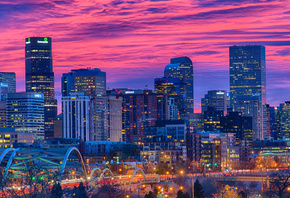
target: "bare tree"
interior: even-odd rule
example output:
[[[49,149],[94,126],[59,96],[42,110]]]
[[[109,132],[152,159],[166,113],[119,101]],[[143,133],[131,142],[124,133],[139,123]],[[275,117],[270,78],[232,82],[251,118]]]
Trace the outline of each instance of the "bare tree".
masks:
[[[269,179],[270,187],[268,190],[267,194],[271,195],[276,195],[280,198],[284,198],[285,192],[290,185],[290,169],[286,169],[288,170],[284,170],[277,172],[271,174]]]

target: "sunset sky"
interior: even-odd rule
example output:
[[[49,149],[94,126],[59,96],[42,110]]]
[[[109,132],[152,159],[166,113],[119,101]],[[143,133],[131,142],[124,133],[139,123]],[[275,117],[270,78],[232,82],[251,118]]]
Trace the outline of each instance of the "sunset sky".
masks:
[[[290,98],[290,0],[184,0],[111,0],[66,0],[60,1],[38,0],[0,0],[0,71],[16,72],[17,78],[17,91],[25,91],[25,65],[24,56],[25,38],[35,36],[48,36],[52,38],[53,46],[53,61],[55,76],[55,84],[58,101],[60,90],[60,80],[62,73],[68,72],[72,69],[96,67],[107,73],[107,86],[113,88],[144,88],[147,83],[149,88],[154,89],[154,78],[162,77],[164,68],[173,57],[188,56],[193,62],[194,72],[195,105],[196,111],[200,111],[200,99],[208,90],[219,89],[229,90],[229,75],[228,46],[235,45],[260,44],[266,46],[267,88],[267,102],[275,106]]]

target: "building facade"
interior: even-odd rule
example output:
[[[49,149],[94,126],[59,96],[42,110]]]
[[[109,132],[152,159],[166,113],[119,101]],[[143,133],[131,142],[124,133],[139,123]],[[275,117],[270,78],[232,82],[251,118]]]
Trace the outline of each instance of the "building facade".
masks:
[[[122,109],[123,97],[109,96],[108,97],[108,124],[109,140],[118,142],[123,140],[122,133]]]
[[[63,125],[62,123],[63,131],[63,138],[73,138],[80,139],[84,141],[90,141],[90,130],[91,132],[90,126],[91,104],[91,100],[90,96],[84,96],[84,94],[80,93],[71,93],[71,96],[66,96],[62,97],[62,105]]]
[[[4,83],[8,84],[8,92],[15,93],[16,91],[16,76],[14,72],[0,72],[0,83]]]
[[[286,101],[285,103],[280,104],[280,135],[282,138],[285,137],[290,137],[290,101]]]
[[[44,139],[45,135],[44,130],[44,95],[40,93],[22,92],[17,93],[8,93],[6,102],[7,116],[6,114],[7,120],[7,127],[11,127],[16,129],[16,131],[20,132],[33,134],[35,139]]]
[[[2,128],[6,127],[6,121],[7,123],[6,119],[7,121],[6,114],[6,101],[0,101],[0,128]]]
[[[14,129],[16,128],[0,128],[0,148],[12,148],[15,143],[24,143],[28,145],[32,145],[34,142],[34,135],[31,133],[19,132]]]
[[[226,115],[227,109],[227,92],[224,90],[211,90],[210,92],[209,90],[207,94],[205,94],[204,98],[201,99],[202,112],[206,111],[208,107],[213,107],[218,111],[223,111],[223,115]]]
[[[9,88],[7,83],[0,83],[0,101],[6,101],[6,95],[9,91]]]
[[[193,65],[191,60],[187,57],[179,57],[177,58],[172,58],[169,64],[165,67],[164,72],[164,77],[178,78],[186,83],[186,95],[184,96],[186,99],[186,114],[193,113],[194,113],[194,94],[193,75]]]
[[[234,111],[242,112],[243,115],[253,117],[253,131],[255,139],[264,139],[264,136],[266,136],[266,127],[265,129],[266,117],[265,107],[266,101],[266,76],[265,53],[265,47],[260,45],[246,46],[232,46],[229,48],[230,58],[230,94],[231,106]],[[248,111],[244,109],[256,109],[256,111]]]
[[[236,138],[236,144],[239,144],[241,140],[242,141],[247,141],[247,143],[250,147],[253,141],[252,119],[252,118],[248,116],[242,116],[242,113],[238,112],[230,112],[225,116],[221,117],[220,122],[220,132],[227,133],[234,133]]]
[[[91,96],[92,104],[91,103],[92,114],[90,117],[91,121],[90,122],[91,126],[90,139],[92,141],[107,141],[109,136],[108,131],[108,124],[107,122],[108,118],[107,107],[106,84],[106,73],[101,71],[101,70],[96,68],[94,69],[83,69],[73,70],[70,72],[62,75],[62,96],[69,96],[70,94],[75,92],[84,93],[85,96]]]
[[[45,139],[50,139],[54,137],[53,119],[57,116],[57,101],[55,100],[54,87],[54,75],[53,68],[52,51],[52,47],[51,38],[47,37],[31,37],[25,39],[25,60],[26,88],[26,92],[42,93],[44,96],[44,107]]]
[[[187,115],[187,100],[186,96],[187,90],[187,83],[185,79],[181,78],[164,77],[162,78],[155,78],[154,80],[155,92],[159,94],[167,94],[170,99],[169,103],[171,108],[173,107],[174,109],[173,105],[177,107],[177,119],[181,119]]]
[[[123,99],[123,110],[124,124],[123,124],[125,131],[125,140],[127,141],[140,143],[145,141],[145,133],[144,128],[154,126],[156,120],[166,120],[168,116],[167,102],[168,100],[166,95],[153,93],[151,90],[142,90],[142,92],[136,91],[126,92],[122,95]]]

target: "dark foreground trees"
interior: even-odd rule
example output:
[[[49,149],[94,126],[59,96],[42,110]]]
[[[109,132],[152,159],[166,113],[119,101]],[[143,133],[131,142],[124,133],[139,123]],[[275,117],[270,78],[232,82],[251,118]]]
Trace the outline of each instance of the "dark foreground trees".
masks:
[[[276,195],[280,198],[284,198],[286,192],[288,187],[290,187],[290,169],[286,169],[288,170],[283,170],[276,172],[272,173],[269,178],[269,181],[270,187],[268,190],[267,194],[272,195]]]

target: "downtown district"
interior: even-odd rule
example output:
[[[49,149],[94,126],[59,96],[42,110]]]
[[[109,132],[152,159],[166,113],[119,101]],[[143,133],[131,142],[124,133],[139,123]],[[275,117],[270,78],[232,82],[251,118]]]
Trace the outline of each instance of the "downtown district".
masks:
[[[121,88],[107,89],[106,82],[106,73],[97,68],[87,68],[72,70],[62,75],[61,83],[62,105],[62,113],[57,116],[57,102],[54,94],[54,76],[51,46],[52,40],[48,37],[31,37],[25,39],[25,50],[26,92],[16,92],[16,77],[14,72],[0,72],[0,87],[1,91],[0,114],[0,147],[3,153],[4,149],[15,148],[28,148],[77,147],[83,157],[86,167],[90,170],[98,164],[106,166],[116,164],[138,166],[138,163],[149,164],[167,164],[174,171],[177,164],[185,164],[191,164],[188,171],[201,172],[221,171],[236,169],[252,169],[256,166],[265,168],[288,167],[290,162],[289,154],[290,132],[290,102],[281,103],[279,107],[273,107],[266,103],[266,76],[265,47],[260,45],[234,46],[229,47],[230,92],[223,90],[208,90],[201,102],[201,113],[194,113],[194,80],[193,65],[191,59],[187,57],[172,58],[164,70],[164,77],[154,79],[155,90]]]

